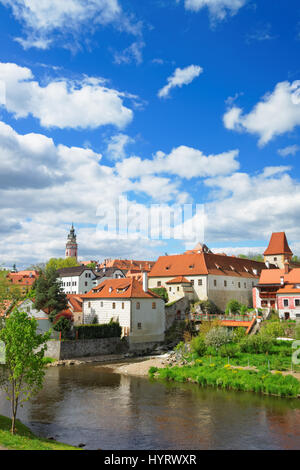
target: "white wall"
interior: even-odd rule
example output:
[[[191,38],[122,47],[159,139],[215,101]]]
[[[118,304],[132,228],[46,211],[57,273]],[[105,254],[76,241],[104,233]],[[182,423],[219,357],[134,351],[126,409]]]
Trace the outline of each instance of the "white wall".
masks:
[[[77,276],[61,277],[62,288],[65,293],[76,294],[84,294],[90,291],[94,287],[93,282],[95,276],[92,270],[87,270],[82,273],[81,276]],[[91,276],[86,278],[86,274]],[[87,283],[87,285],[84,284]]]

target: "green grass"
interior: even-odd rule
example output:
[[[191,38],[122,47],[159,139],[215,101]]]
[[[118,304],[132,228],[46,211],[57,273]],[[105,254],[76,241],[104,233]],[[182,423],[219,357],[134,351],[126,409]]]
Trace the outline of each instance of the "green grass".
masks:
[[[12,450],[81,450],[81,449],[65,444],[44,438],[40,438],[36,436],[24,425],[17,419],[16,425],[17,433],[13,436],[10,431],[11,425],[11,419],[0,415],[0,446]]]
[[[193,365],[189,365],[181,367],[162,368],[157,370],[153,369],[149,371],[149,376],[173,381],[182,382],[190,381],[198,384],[202,386],[209,386],[217,388],[240,391],[245,391],[277,396],[294,398],[299,396],[300,392],[300,382],[292,376],[288,375],[284,376],[280,373],[272,374],[271,372],[262,370],[258,371],[237,369],[233,368],[229,365],[222,366],[215,361],[210,364],[204,363],[199,360]]]

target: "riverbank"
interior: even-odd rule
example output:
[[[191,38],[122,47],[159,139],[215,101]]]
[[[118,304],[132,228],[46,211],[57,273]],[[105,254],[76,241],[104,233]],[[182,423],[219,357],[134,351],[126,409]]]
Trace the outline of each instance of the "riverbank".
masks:
[[[138,376],[143,377],[147,377],[150,368],[152,367],[161,368],[165,366],[165,362],[168,355],[161,356],[155,357],[150,357],[137,361],[131,362],[133,361],[120,361],[115,363],[109,364],[105,364],[101,366],[111,372],[126,375]]]
[[[17,433],[13,436],[10,431],[11,425],[11,419],[4,416],[0,415],[0,450],[81,450],[81,449],[56,441],[38,437],[33,434],[32,431],[18,420],[16,424]]]

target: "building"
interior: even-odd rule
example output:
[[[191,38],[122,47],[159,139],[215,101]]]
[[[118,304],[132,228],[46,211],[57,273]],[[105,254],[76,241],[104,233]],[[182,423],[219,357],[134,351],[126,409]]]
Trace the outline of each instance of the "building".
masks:
[[[66,245],[65,257],[67,258],[71,257],[76,259],[77,261],[78,251],[78,246],[76,238],[75,230],[73,225],[73,223],[69,233]]]
[[[289,263],[286,261],[284,269],[263,270],[260,277],[259,283],[253,290],[253,303],[255,308],[260,309],[264,309],[268,314],[273,309],[278,311],[280,318],[285,319],[291,319],[295,320],[300,319],[300,268],[290,268]]]
[[[268,247],[264,253],[264,259],[265,263],[271,263],[276,265],[279,269],[284,269],[284,265],[287,260],[291,264],[293,254],[288,244],[285,232],[272,233],[272,235]]]
[[[83,266],[78,266],[76,267],[72,267],[59,269],[57,272],[61,280],[61,284],[63,291],[67,294],[84,294],[89,292],[94,286],[94,282],[97,278],[96,274],[91,268],[87,268]]]
[[[79,325],[83,324],[83,301],[80,295],[72,294],[67,294],[68,304],[68,311],[70,312],[74,325]]]
[[[122,329],[122,335],[128,337],[129,343],[135,345],[143,343],[147,344],[161,342],[164,340],[165,325],[165,305],[163,299],[149,290],[147,274],[145,273],[143,283],[138,282],[135,278],[130,278],[106,280],[98,286],[92,289],[89,293],[82,296],[83,302],[83,311],[84,323],[88,324],[93,322],[96,317],[98,324],[110,323],[111,319],[119,322]]]
[[[154,261],[140,261],[136,260],[116,259],[105,259],[103,263],[98,266],[101,268],[105,267],[107,268],[112,267],[120,269],[126,272],[126,273],[130,271],[133,274],[140,274],[144,272],[150,272],[155,263]]]
[[[8,281],[12,283],[14,285],[20,286],[20,287],[22,294],[26,294],[32,287],[36,279],[38,278],[39,274],[37,271],[33,270],[24,270],[26,271],[12,272],[8,273],[7,277]]]
[[[149,288],[166,287],[171,300],[176,300],[186,296],[191,300],[210,300],[222,311],[224,311],[229,300],[234,299],[248,306],[252,306],[252,289],[258,282],[261,271],[266,267],[264,263],[225,255],[225,254],[213,254],[206,246],[204,251],[198,244],[196,249],[180,255],[166,256],[161,256],[155,264],[149,275]]]
[[[97,268],[95,272],[96,277],[94,281],[93,282],[94,287],[95,287],[103,282],[107,280],[114,279],[119,279],[124,278],[126,277],[126,273],[120,269],[115,267],[104,267],[102,268]]]

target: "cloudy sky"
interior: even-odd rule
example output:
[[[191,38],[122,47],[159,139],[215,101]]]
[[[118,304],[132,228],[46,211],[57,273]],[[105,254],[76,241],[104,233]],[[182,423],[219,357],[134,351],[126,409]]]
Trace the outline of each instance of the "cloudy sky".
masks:
[[[295,254],[300,254],[299,128],[300,124],[300,4],[295,0],[189,0],[0,0],[0,264],[24,266],[56,256],[64,256],[65,241],[71,222],[76,226],[81,259],[102,259],[106,257],[127,257],[155,259],[160,254],[181,252],[203,238],[202,228],[187,221],[193,240],[172,240],[136,236],[140,220],[147,220],[154,206],[167,215],[168,208],[192,204],[204,207],[204,241],[212,249],[236,254],[261,251],[266,245],[272,231],[285,231]],[[106,226],[113,226],[116,203],[121,196],[128,199],[129,237],[107,235]]]

